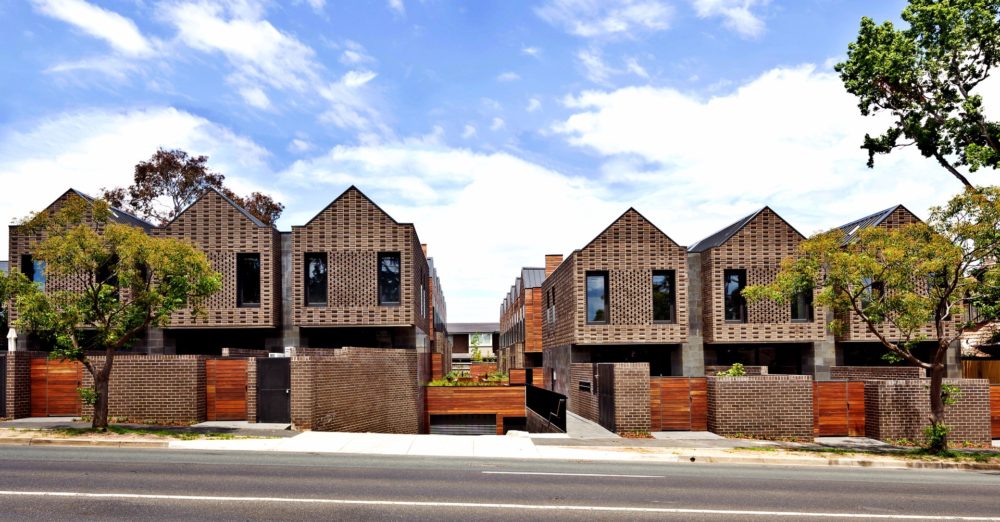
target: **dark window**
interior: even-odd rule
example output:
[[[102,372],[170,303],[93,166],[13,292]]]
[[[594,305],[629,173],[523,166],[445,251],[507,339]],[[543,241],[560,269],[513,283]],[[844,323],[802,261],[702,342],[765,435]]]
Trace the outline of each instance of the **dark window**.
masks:
[[[306,253],[304,257],[305,265],[306,304],[309,306],[325,306],[327,303],[327,253]]]
[[[46,283],[45,266],[45,261],[34,260],[30,254],[21,255],[21,271],[29,281],[31,281],[43,289]]]
[[[653,318],[654,322],[667,322],[672,323],[676,321],[675,271],[670,270],[663,271],[653,271],[652,277],[653,307]]]
[[[586,275],[586,290],[587,322],[592,323],[608,323],[608,309],[607,288],[608,276],[606,272],[588,272]]]
[[[400,266],[400,254],[397,252],[393,253],[379,253],[378,258],[379,267],[378,280],[379,305],[395,305],[400,303],[401,287]]]
[[[247,253],[243,254],[237,254],[237,307],[258,307],[260,304],[260,254],[256,253]]]
[[[746,322],[747,318],[746,302],[741,292],[746,285],[746,271],[741,269],[736,270],[724,270],[724,287],[725,297],[724,301],[725,313],[725,321]]]
[[[861,298],[862,308],[865,308],[882,299],[884,295],[885,291],[884,283],[880,281],[874,281],[870,278],[866,277],[861,280],[865,286]]]
[[[792,321],[809,322],[813,321],[813,293],[812,289],[808,289],[793,295],[791,302],[791,317]]]
[[[107,285],[114,288],[113,293],[115,298],[119,298],[119,291],[118,268],[119,261],[116,255],[100,265],[95,273],[95,282],[100,285]]]

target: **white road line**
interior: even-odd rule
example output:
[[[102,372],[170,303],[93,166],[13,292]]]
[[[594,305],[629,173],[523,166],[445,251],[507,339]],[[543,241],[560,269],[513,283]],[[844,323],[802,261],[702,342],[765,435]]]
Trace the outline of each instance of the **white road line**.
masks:
[[[632,478],[665,478],[665,476],[637,475],[609,474],[568,473],[544,472],[524,472],[502,471],[482,471],[483,474],[512,475],[531,475],[554,476],[598,477]]]
[[[96,499],[147,500],[175,500],[243,503],[249,502],[284,503],[410,507],[466,508],[478,509],[482,508],[535,511],[568,511],[669,514],[731,515],[770,517],[849,518],[903,520],[982,521],[1000,522],[1000,517],[984,517],[945,515],[846,513],[705,509],[624,507],[608,506],[512,504],[508,503],[440,502],[336,499],[309,498],[205,496],[105,493],[23,491],[0,491],[0,497],[50,497]]]

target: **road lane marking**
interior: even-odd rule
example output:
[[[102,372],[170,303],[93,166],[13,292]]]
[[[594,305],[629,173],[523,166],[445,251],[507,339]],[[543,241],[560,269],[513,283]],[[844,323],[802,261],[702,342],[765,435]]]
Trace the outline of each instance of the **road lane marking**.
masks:
[[[1000,517],[989,517],[944,515],[849,513],[709,509],[598,506],[576,505],[547,505],[500,503],[408,501],[274,497],[246,497],[105,493],[30,491],[0,491],[0,497],[48,497],[98,499],[200,501],[241,503],[248,502],[378,506],[490,509],[501,509],[535,511],[576,511],[612,513],[679,514],[814,518],[848,518],[888,520],[985,521],[1000,522]]]
[[[514,475],[531,475],[554,476],[598,477],[631,478],[665,478],[665,476],[637,475],[609,474],[568,473],[546,472],[525,472],[503,471],[482,471],[483,474]]]

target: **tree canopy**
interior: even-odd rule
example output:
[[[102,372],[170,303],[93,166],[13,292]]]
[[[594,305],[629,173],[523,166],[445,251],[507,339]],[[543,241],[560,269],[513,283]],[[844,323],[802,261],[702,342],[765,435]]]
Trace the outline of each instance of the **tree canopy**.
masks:
[[[273,224],[280,216],[285,206],[267,195],[256,191],[244,198],[224,186],[225,176],[208,169],[208,156],[191,156],[185,151],[177,149],[169,150],[160,148],[151,158],[136,165],[133,184],[126,188],[120,187],[102,190],[102,197],[113,206],[126,209],[145,219],[163,224],[172,219],[210,188],[217,189],[266,224]]]
[[[911,0],[900,16],[910,27],[898,30],[889,20],[878,25],[868,17],[862,18],[857,40],[848,46],[848,59],[835,67],[847,91],[856,96],[861,114],[868,116],[887,111],[893,118],[892,126],[879,136],[866,135],[862,147],[869,152],[868,166],[873,167],[876,154],[888,154],[900,147],[915,146],[923,156],[934,159],[967,187],[972,186],[965,174],[983,168],[996,169],[1000,160],[1000,123],[988,120],[983,111],[983,99],[975,91],[990,75],[1000,60],[1000,0]]]

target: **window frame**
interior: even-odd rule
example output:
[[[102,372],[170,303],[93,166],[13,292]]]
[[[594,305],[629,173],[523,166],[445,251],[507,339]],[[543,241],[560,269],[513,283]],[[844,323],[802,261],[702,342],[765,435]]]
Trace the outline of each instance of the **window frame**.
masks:
[[[402,286],[402,257],[400,252],[396,251],[388,251],[384,252],[378,252],[377,257],[377,289],[376,289],[378,304],[380,306],[396,307],[401,305],[403,297]],[[395,301],[383,300],[383,259],[394,257],[397,261],[397,286],[396,291],[397,295]]]
[[[329,300],[329,271],[328,256],[327,252],[307,252],[303,254],[303,278],[304,302],[306,307],[324,307],[328,306]],[[322,287],[323,293],[323,301],[310,301],[310,283],[309,268],[311,259],[321,259],[323,264],[323,283]]]
[[[585,271],[584,289],[585,301],[586,324],[599,325],[605,325],[610,323],[609,275],[607,271]],[[592,320],[590,314],[590,305],[591,299],[589,289],[589,281],[591,277],[599,277],[603,279],[603,301],[604,319],[600,320]]]
[[[676,280],[676,271],[672,269],[663,269],[661,270],[653,270],[651,276],[651,285],[653,289],[651,306],[652,310],[653,324],[677,324],[677,303]],[[656,287],[655,280],[658,276],[662,276],[666,277],[669,283],[669,294],[670,298],[668,310],[668,319],[656,319]]]
[[[746,269],[724,269],[723,280],[723,312],[725,323],[744,324],[748,322],[748,312],[746,300],[742,295],[742,290],[746,288],[747,273]],[[737,275],[739,287],[734,296],[731,298],[727,288],[730,275]],[[730,299],[737,299],[735,308],[739,313],[739,317],[734,318],[730,318],[729,313],[730,308],[729,303]]]
[[[791,322],[798,323],[809,323],[815,321],[815,308],[813,294],[813,289],[811,288],[797,293],[792,297],[790,305]],[[807,296],[807,301],[808,303],[806,307],[807,313],[805,318],[795,316],[796,308],[800,305],[799,300],[802,296]]]
[[[262,279],[261,254],[257,252],[236,253],[236,304],[237,308],[260,308],[262,299]],[[256,302],[249,302],[244,299],[244,282],[241,276],[243,265],[242,261],[248,259],[256,258],[257,284],[257,298]]]

